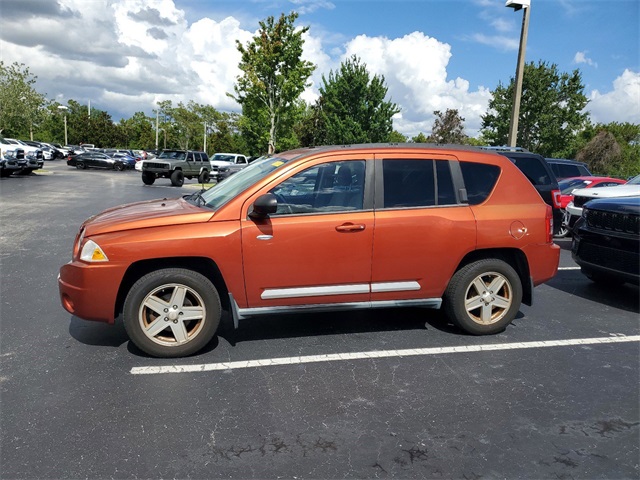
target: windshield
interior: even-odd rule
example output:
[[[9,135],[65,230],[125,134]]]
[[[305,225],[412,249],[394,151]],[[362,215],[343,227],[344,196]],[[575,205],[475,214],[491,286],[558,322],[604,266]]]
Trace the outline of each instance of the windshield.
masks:
[[[160,159],[182,159],[186,156],[186,152],[184,151],[165,150],[157,157]]]
[[[248,166],[202,193],[202,197],[206,203],[207,207],[216,210],[229,201],[264,177],[278,168],[286,164],[288,160],[277,158],[267,158],[255,161]]]
[[[640,175],[637,175],[627,182],[627,184],[634,185],[640,185]]]
[[[577,179],[569,179],[567,180],[563,180],[558,182],[558,184],[562,194],[566,195],[571,193],[574,189],[584,188],[588,186],[592,181]]]
[[[212,159],[212,160],[219,161],[227,161],[232,162],[234,159],[234,155],[219,154],[215,154]]]

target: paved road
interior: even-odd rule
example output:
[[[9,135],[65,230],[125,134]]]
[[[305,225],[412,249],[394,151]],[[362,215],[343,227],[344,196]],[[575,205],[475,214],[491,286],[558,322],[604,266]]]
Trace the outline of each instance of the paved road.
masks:
[[[152,187],[143,186],[137,172],[76,171],[57,161],[45,164],[49,173],[0,180],[0,372],[1,478],[19,478],[634,478],[640,478],[640,348],[636,336],[640,334],[639,295],[637,287],[601,289],[583,277],[570,258],[569,241],[562,240],[561,272],[549,283],[537,288],[534,307],[523,306],[517,319],[502,335],[472,338],[455,329],[437,312],[419,309],[277,317],[244,322],[235,332],[226,317],[219,335],[203,353],[187,359],[161,360],[147,357],[129,343],[121,325],[110,326],[75,319],[60,307],[55,279],[60,266],[70,259],[72,243],[81,221],[105,208],[132,201],[177,196],[197,188],[192,180],[179,190],[160,180]],[[273,358],[285,358],[284,365],[269,365]]]

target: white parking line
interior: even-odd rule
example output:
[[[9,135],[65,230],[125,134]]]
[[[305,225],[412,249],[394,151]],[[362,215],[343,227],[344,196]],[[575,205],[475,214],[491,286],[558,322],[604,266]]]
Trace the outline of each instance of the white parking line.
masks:
[[[580,270],[580,267],[558,267],[557,271],[558,270]]]
[[[510,343],[448,347],[360,352],[276,358],[205,364],[137,367],[132,368],[130,373],[135,375],[154,374],[205,372],[212,371],[288,365],[366,359],[415,356],[437,355],[455,353],[466,353],[488,351],[553,347],[631,342],[640,342],[640,335],[628,336],[620,334],[613,334],[609,337],[526,342],[522,343]]]

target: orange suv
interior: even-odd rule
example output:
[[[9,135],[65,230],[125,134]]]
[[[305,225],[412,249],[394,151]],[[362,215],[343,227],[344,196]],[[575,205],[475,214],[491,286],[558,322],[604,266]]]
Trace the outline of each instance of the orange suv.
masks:
[[[59,284],[62,305],[67,311],[83,319],[113,323],[120,314],[130,339],[145,353],[163,358],[190,355],[204,347],[215,335],[224,308],[230,312],[236,327],[243,318],[267,314],[404,306],[443,308],[451,320],[464,331],[475,335],[499,333],[513,320],[522,302],[531,305],[534,286],[553,278],[557,270],[560,248],[552,242],[552,211],[520,170],[505,156],[471,147],[441,147],[417,144],[362,145],[298,149],[260,160],[208,190],[180,198],[136,203],[113,208],[87,220],[81,227],[74,244],[72,261],[60,269]]]

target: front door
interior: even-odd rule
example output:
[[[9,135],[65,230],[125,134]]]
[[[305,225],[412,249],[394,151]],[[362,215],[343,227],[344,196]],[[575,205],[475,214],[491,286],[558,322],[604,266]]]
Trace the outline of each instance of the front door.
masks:
[[[242,246],[248,307],[260,307],[359,302],[368,301],[370,297],[371,265],[374,219],[370,201],[365,200],[370,196],[368,182],[365,186],[365,160],[341,156],[336,158],[319,160],[301,166],[268,191],[278,199],[278,211],[267,218],[259,221],[248,218],[242,221]]]

